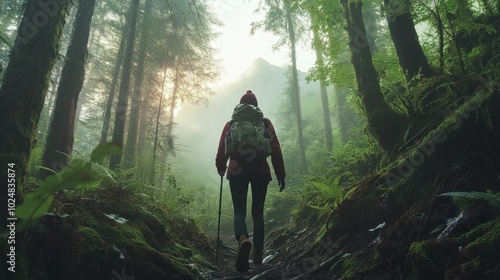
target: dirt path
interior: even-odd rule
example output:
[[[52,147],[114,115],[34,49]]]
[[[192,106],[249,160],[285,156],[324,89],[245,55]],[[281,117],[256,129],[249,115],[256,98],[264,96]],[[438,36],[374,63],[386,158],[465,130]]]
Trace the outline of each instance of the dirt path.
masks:
[[[276,279],[275,277],[269,278],[262,278],[262,274],[267,273],[271,270],[276,270],[276,264],[274,261],[276,254],[272,249],[269,249],[264,252],[264,257],[263,264],[259,265],[253,264],[252,258],[250,253],[250,269],[245,273],[237,272],[235,268],[235,262],[238,246],[238,245],[233,236],[225,236],[221,238],[222,243],[219,249],[218,271],[210,271],[207,279],[220,279],[224,280],[239,279],[250,279],[254,280],[259,279]]]

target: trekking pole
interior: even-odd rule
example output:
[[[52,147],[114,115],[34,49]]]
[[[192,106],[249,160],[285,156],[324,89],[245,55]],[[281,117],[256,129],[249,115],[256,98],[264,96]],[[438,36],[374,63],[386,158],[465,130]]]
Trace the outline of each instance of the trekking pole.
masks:
[[[223,176],[221,175],[220,193],[219,204],[218,221],[218,230],[216,252],[216,262],[218,262],[219,249],[220,233],[220,228],[221,210],[222,198]]]

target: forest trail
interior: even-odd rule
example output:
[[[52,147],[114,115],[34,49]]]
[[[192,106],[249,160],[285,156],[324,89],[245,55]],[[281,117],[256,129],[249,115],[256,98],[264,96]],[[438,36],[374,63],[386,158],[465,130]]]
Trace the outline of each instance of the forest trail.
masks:
[[[249,258],[250,266],[248,271],[244,273],[237,272],[235,268],[235,262],[238,246],[233,236],[221,238],[222,245],[220,245],[219,252],[219,259],[217,265],[219,270],[210,272],[207,279],[221,279],[225,280],[238,279],[259,279],[258,276],[267,271],[272,270],[275,264],[273,262],[273,254],[272,250],[267,250],[264,255],[265,256],[262,265],[255,265],[252,260],[251,253]]]
[[[318,240],[318,236],[322,235],[322,227],[325,221],[326,217],[313,209],[309,208],[302,213],[300,222],[283,222],[277,225],[276,224],[270,225],[266,235],[265,246],[262,265],[257,265],[253,264],[251,252],[249,260],[250,268],[246,273],[238,273],[235,268],[235,263],[238,245],[234,238],[234,235],[221,237],[221,243],[219,254],[219,261],[216,265],[218,270],[209,271],[208,274],[199,274],[204,279],[218,279],[227,280],[246,279],[255,280],[278,279],[326,279],[324,274],[321,270],[329,263],[340,258],[336,251],[338,245],[331,242],[330,237],[324,240]],[[250,241],[252,236],[250,232]]]

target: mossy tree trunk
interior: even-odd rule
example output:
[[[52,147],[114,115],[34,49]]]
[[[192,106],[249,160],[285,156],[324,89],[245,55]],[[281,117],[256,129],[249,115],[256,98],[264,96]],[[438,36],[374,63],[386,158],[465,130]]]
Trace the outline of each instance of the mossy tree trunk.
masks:
[[[384,0],[384,4],[386,9],[386,16],[392,40],[394,44],[399,62],[401,68],[408,82],[419,74],[423,77],[429,77],[433,75],[433,71],[429,64],[420,44],[418,40],[418,36],[416,32],[415,27],[410,11],[410,4],[408,0]]]
[[[349,45],[351,53],[351,57],[355,72],[360,97],[368,119],[368,125],[373,135],[384,150],[388,152],[392,152],[397,138],[404,123],[405,118],[397,113],[388,106],[383,97],[378,79],[378,74],[373,64],[372,57],[366,36],[362,13],[362,2],[358,1],[340,0],[344,10],[344,15],[347,25],[347,31],[349,38]]]
[[[292,75],[292,83],[291,87],[292,93],[292,103],[294,107],[294,111],[296,116],[298,136],[298,140],[299,150],[301,162],[301,171],[303,175],[307,174],[307,164],[305,152],[305,144],[303,134],[303,129],[301,109],[300,102],[300,92],[298,80],[296,57],[296,42],[294,24],[292,17],[291,10],[291,5],[289,0],[284,0],[284,5],[286,16],[286,20],[288,36],[290,41],[291,52],[292,68],[291,67]]]
[[[124,137],[128,103],[130,79],[132,64],[132,56],[134,48],[135,34],[140,0],[131,0],[130,12],[127,19],[127,27],[128,25],[127,36],[122,73],[121,77],[120,88],[117,105],[115,113],[114,127],[112,140],[111,142],[115,145],[122,148]],[[122,156],[120,155],[111,155],[109,169],[117,169],[121,162]]]
[[[65,62],[61,74],[61,79],[58,87],[54,110],[47,138],[44,152],[42,158],[42,166],[57,172],[62,168],[67,165],[73,149],[75,120],[78,98],[84,82],[85,76],[85,65],[87,54],[87,47],[90,31],[90,27],[95,5],[95,0],[80,0],[76,17],[74,23],[71,41],[66,54]],[[45,169],[41,169],[38,176],[42,179],[53,173]]]
[[[35,142],[38,124],[43,106],[51,72],[57,55],[62,31],[70,5],[70,0],[41,2],[37,0],[31,0],[26,3],[22,20],[18,28],[18,32],[13,49],[11,51],[9,63],[5,70],[3,82],[0,92],[0,149],[0,163],[3,183],[7,182],[8,175],[8,163],[15,169],[15,185],[18,189],[18,194],[22,193],[22,188],[26,181],[28,161]],[[4,206],[7,201],[7,189],[3,189],[0,196]],[[1,212],[1,220],[5,221],[7,206]],[[20,196],[15,201],[19,202]]]
[[[144,13],[141,25],[141,33],[139,42],[139,52],[137,62],[137,66],[133,90],[131,98],[131,106],[128,130],[127,139],[124,151],[124,168],[126,169],[135,165],[134,161],[135,161],[138,133],[140,110],[142,110],[141,94],[144,75],[144,66],[146,54],[146,50],[148,45],[148,40],[150,24],[148,20],[152,9],[152,0],[146,0],[144,8]]]

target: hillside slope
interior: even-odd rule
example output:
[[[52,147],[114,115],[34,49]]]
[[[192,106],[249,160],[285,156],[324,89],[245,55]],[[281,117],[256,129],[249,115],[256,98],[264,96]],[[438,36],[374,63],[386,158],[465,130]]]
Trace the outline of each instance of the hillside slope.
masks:
[[[274,234],[272,245],[277,266],[253,279],[362,279],[500,279],[500,170],[499,166],[500,148],[500,97],[498,92],[480,91],[448,115],[385,170],[369,175],[352,187],[346,198],[327,215],[316,209],[305,207],[299,212],[295,226]]]

